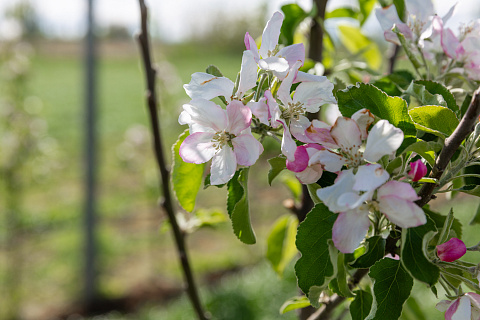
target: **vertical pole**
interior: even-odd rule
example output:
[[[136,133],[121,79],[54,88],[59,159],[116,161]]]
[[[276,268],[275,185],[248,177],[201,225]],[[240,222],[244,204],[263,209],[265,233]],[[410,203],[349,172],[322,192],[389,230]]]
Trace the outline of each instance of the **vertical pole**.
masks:
[[[95,69],[96,65],[94,26],[94,19],[93,0],[88,0],[87,13],[87,26],[85,60],[85,66],[86,70],[85,79],[85,147],[85,220],[85,268],[84,299],[87,306],[91,306],[95,299],[97,291],[96,284],[96,266],[95,262],[96,252],[95,240],[96,190],[96,103],[95,95],[96,81]]]

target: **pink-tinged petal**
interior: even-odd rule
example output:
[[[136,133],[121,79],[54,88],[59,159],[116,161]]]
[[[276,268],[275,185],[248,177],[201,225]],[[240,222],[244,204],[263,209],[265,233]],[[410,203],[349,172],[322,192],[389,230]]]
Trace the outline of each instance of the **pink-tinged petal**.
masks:
[[[283,75],[281,81],[284,78],[288,71],[289,65],[287,61],[283,58],[281,58],[273,56],[274,57],[270,57],[263,59],[259,60],[258,64],[260,68],[265,70],[267,71],[271,71],[276,72]]]
[[[281,26],[283,22],[284,16],[278,11],[273,14],[272,18],[268,21],[262,35],[262,41],[260,49],[260,54],[263,59],[269,56],[268,51],[273,52],[278,44],[278,38],[279,40]]]
[[[323,165],[325,170],[331,172],[339,172],[346,163],[346,159],[342,156],[332,151],[328,150],[321,150],[316,153],[310,157],[309,165],[316,164],[314,163],[319,163]]]
[[[339,214],[334,224],[332,231],[332,239],[336,248],[343,253],[353,253],[354,251],[365,237],[368,231],[370,225],[370,221],[368,217],[368,210],[356,209],[358,210],[350,210]]]
[[[398,36],[392,31],[388,30],[384,32],[384,37],[386,41],[392,43],[396,45],[401,45],[400,41],[398,40]]]
[[[340,195],[337,201],[337,204],[341,207],[347,208],[348,210],[357,208],[358,207],[362,205],[366,201],[371,200],[371,199],[373,195],[373,191],[368,191],[370,192],[365,192],[361,194],[357,192],[347,192]]]
[[[226,111],[212,101],[201,99],[195,99],[183,105],[184,112],[188,113],[190,120],[187,116],[182,116],[182,121],[190,121],[189,125],[191,134],[197,132],[217,132],[222,131],[227,127],[228,123]]]
[[[361,136],[361,132],[356,122],[349,118],[343,117],[339,117],[336,121],[331,130],[331,135],[337,145],[345,152],[351,155],[355,155],[360,147],[362,143]]]
[[[261,143],[250,134],[244,134],[239,136],[238,136],[232,140],[233,148],[236,156],[237,164],[245,166],[250,166],[254,164],[258,159],[260,155],[263,151],[263,147]]]
[[[380,187],[377,193],[378,198],[380,199],[384,197],[393,196],[397,197],[401,199],[407,200],[412,202],[420,199],[411,185],[407,183],[396,181],[389,181]]]
[[[433,16],[435,13],[434,5],[432,1],[433,0],[405,0],[405,5],[408,11],[409,15],[414,16],[417,21],[427,21],[429,17]]]
[[[304,171],[307,167],[308,166],[309,158],[308,153],[305,146],[303,144],[302,146],[298,146],[294,154],[295,160],[293,161],[286,160],[286,165],[287,169],[293,172],[300,172]]]
[[[310,127],[311,123],[306,116],[300,115],[298,119],[291,119],[290,126],[290,131],[293,136],[298,140],[306,143],[310,143],[314,142],[306,136],[306,130]]]
[[[440,311],[441,312],[445,312],[452,303],[454,301],[446,300],[442,300],[436,304],[436,309]]]
[[[293,101],[290,95],[290,91],[293,81],[295,78],[298,71],[298,67],[299,69],[302,63],[298,62],[288,70],[288,74],[286,76],[283,80],[277,92],[277,95],[281,102],[286,106]]]
[[[297,74],[293,83],[306,82],[324,82],[329,81],[327,77],[325,76],[321,76],[303,72],[301,71],[300,70]]]
[[[400,260],[400,257],[396,254],[393,255],[390,253],[384,256],[386,257],[383,258],[387,258],[395,260]]]
[[[293,103],[301,102],[304,106],[307,112],[314,113],[319,111],[319,107],[327,103],[336,103],[332,90],[333,90],[333,83],[329,82],[305,82],[299,84],[294,94],[293,99]]]
[[[387,171],[383,169],[381,165],[377,164],[369,164],[358,167],[357,173],[355,175],[355,182],[352,190],[359,191],[373,191],[385,183],[389,179],[389,175]]]
[[[467,296],[462,296],[453,302],[447,310],[445,314],[445,319],[448,320],[467,320],[471,319],[471,307],[470,300]]]
[[[462,257],[467,251],[466,246],[463,241],[457,238],[451,238],[450,240],[442,244],[436,246],[437,254],[441,261],[451,262],[456,260]]]
[[[247,105],[250,109],[253,115],[254,115],[258,118],[260,122],[266,125],[269,125],[269,112],[268,107],[266,103],[266,99],[265,98],[261,98],[259,102],[254,102],[250,101]]]
[[[251,51],[246,50],[243,54],[241,67],[240,74],[240,79],[238,88],[236,93],[237,97],[242,97],[249,90],[256,86],[257,76],[257,64]]]
[[[379,203],[379,210],[393,223],[403,228],[409,228],[418,226],[426,223],[426,218],[425,214],[421,208],[411,201],[402,199],[398,197],[392,196],[386,196],[378,199]]]
[[[391,155],[399,148],[403,141],[404,136],[403,131],[395,127],[386,120],[381,120],[376,123],[370,131],[368,136],[366,145],[365,150],[363,156],[365,160],[372,162],[376,162],[385,155]]]
[[[205,73],[199,72],[192,74],[191,80],[189,84],[185,84],[184,88],[188,96],[193,99],[202,99],[209,100],[219,96],[224,96],[228,100],[230,100],[234,86],[233,82],[227,78],[223,77],[218,77]]]
[[[391,30],[394,24],[397,25],[401,24],[402,22],[398,16],[398,14],[395,5],[389,5],[389,6],[382,8],[378,8],[375,10],[375,14],[378,20],[383,31],[386,31]]]
[[[213,157],[211,168],[211,175],[210,179],[211,185],[218,185],[226,183],[234,176],[236,169],[237,165],[235,153],[230,146],[226,145]]]
[[[275,128],[279,127],[283,120],[281,120],[281,112],[278,104],[274,98],[273,99],[272,93],[268,90],[266,90],[264,95],[266,99],[266,102],[268,107],[269,117],[271,124],[272,127]]]
[[[476,293],[472,292],[468,292],[470,293],[466,293],[465,296],[469,297],[470,301],[471,301],[472,311],[472,319],[480,319],[480,295]]]
[[[448,28],[443,30],[441,37],[441,44],[444,51],[446,55],[453,59],[458,59],[457,53],[457,49],[461,46],[460,42],[451,29]]]
[[[301,61],[302,65],[305,59],[305,49],[303,43],[298,43],[300,44],[294,44],[283,48],[278,52],[276,56],[285,58],[288,62],[290,66],[293,66],[297,61]]]
[[[257,62],[261,59],[260,58],[257,45],[254,39],[250,36],[248,32],[246,32],[244,40],[245,45],[247,50],[251,51],[253,55],[256,62]]]
[[[179,153],[184,162],[197,164],[204,163],[208,161],[215,155],[216,151],[215,147],[213,145],[212,139],[215,133],[199,132],[198,133],[194,133],[188,136],[180,146]]]
[[[419,159],[414,162],[410,163],[411,170],[409,171],[408,175],[412,180],[413,181],[418,181],[424,177],[427,173],[427,168],[425,164],[423,163],[421,159]]]
[[[354,175],[352,169],[346,170],[340,172],[336,179],[334,184],[330,186],[323,188],[317,190],[317,195],[322,202],[328,207],[330,211],[335,212],[342,212],[348,210],[348,207],[339,205],[338,202],[339,197],[345,193],[352,192],[352,188],[354,181]]]
[[[300,182],[300,183],[305,184],[311,184],[317,182],[321,177],[323,173],[323,166],[319,164],[315,164],[306,168],[304,171],[296,173],[295,175]]]
[[[351,118],[356,122],[360,129],[362,134],[362,140],[366,139],[368,134],[367,133],[368,129],[375,119],[373,115],[368,109],[361,109],[353,114]]]
[[[309,140],[322,145],[328,148],[335,149],[339,147],[334,140],[330,134],[331,126],[324,122],[317,120],[313,120],[311,125],[306,129],[305,134]]]
[[[291,161],[295,161],[295,153],[297,146],[291,135],[288,127],[285,123],[280,120],[277,121],[283,124],[283,134],[281,146],[281,150],[283,154],[287,157],[287,160]]]
[[[242,102],[236,100],[228,104],[226,108],[228,119],[228,125],[226,131],[234,135],[238,135],[242,131],[250,126],[252,115],[251,111],[248,107],[244,106]]]

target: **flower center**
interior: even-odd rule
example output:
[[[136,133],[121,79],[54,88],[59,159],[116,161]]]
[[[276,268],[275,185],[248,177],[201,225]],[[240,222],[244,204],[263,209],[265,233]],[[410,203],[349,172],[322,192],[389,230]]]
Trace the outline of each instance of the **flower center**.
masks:
[[[277,45],[274,50],[268,50],[267,55],[269,57],[275,56],[279,51],[279,45]]]
[[[212,141],[214,143],[213,146],[218,152],[223,146],[227,144],[231,146],[231,141],[234,137],[235,139],[235,135],[229,133],[224,131],[220,131],[222,132],[218,132],[213,136]]]
[[[298,120],[300,115],[304,114],[305,110],[303,106],[303,103],[299,102],[295,102],[297,103],[288,103],[288,105],[286,109],[282,112],[282,117],[285,119],[293,119]]]
[[[349,168],[355,168],[361,165],[362,158],[362,154],[359,149],[359,146],[353,145],[352,146],[345,149],[342,149],[341,152],[342,156],[345,158],[346,162],[346,166]]]

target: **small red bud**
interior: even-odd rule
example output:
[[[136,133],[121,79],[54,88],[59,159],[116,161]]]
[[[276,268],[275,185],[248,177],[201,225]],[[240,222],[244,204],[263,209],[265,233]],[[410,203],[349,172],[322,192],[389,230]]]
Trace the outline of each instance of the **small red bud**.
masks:
[[[436,245],[437,252],[437,256],[443,261],[447,262],[451,262],[456,260],[462,257],[467,251],[466,246],[463,241],[457,238],[451,238],[450,240],[440,245]]]

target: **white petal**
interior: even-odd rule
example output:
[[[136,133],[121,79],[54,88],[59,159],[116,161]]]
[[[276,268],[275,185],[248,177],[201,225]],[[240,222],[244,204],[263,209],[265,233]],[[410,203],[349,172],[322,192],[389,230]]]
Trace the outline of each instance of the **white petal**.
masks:
[[[370,221],[368,217],[368,211],[359,209],[357,210],[350,210],[339,214],[334,224],[332,231],[332,238],[336,248],[344,253],[353,253],[354,251],[365,237],[370,225]]]
[[[338,205],[349,209],[354,209],[360,207],[366,201],[371,200],[373,193],[373,191],[368,191],[370,192],[365,192],[361,194],[357,192],[348,192],[341,195],[339,197],[337,201]]]
[[[363,156],[365,160],[372,162],[376,162],[385,155],[391,155],[399,148],[403,141],[404,136],[403,132],[399,129],[395,127],[386,120],[381,120],[376,123],[369,133],[365,149]]]
[[[392,196],[386,196],[378,199],[379,203],[379,211],[386,215],[389,220],[395,224],[403,228],[409,228],[418,226],[426,223],[426,218],[425,214],[421,208],[413,202],[408,200],[402,199],[398,197]]]
[[[311,165],[315,163],[321,163],[326,171],[333,172],[339,172],[346,163],[346,159],[340,155],[336,153],[329,150],[320,150],[311,157],[309,163]]]
[[[463,296],[458,299],[459,303],[457,307],[455,312],[451,315],[451,320],[467,320],[471,319],[471,307],[470,300],[467,296]],[[447,310],[447,314],[448,312],[450,310]]]
[[[352,169],[348,170],[341,171],[336,179],[334,184],[330,186],[317,190],[317,195],[322,202],[328,207],[330,211],[335,212],[342,212],[348,210],[348,207],[339,205],[338,200],[341,195],[347,193],[352,192],[352,188],[354,181],[354,175]]]
[[[436,309],[440,311],[441,312],[445,312],[452,303],[454,301],[446,300],[442,300],[436,304]]]
[[[255,41],[250,35],[247,31],[244,38],[244,42],[247,50],[251,51],[254,57],[255,61],[259,62],[260,58],[257,45]]]
[[[362,138],[364,141],[367,137],[367,133],[368,129],[375,119],[368,109],[361,109],[353,114],[351,118],[356,122],[360,129],[362,133]]]
[[[209,100],[219,96],[223,96],[229,101],[233,93],[234,83],[226,77],[218,77],[205,73],[198,72],[193,74],[190,83],[183,86],[188,96],[193,99],[204,99]]]
[[[273,14],[272,18],[268,21],[262,35],[262,41],[260,49],[260,55],[264,58],[268,57],[268,51],[273,51],[276,47],[278,45],[278,41],[281,27],[284,17],[281,13],[277,11]]]
[[[293,99],[294,102],[299,102],[303,103],[305,108],[307,112],[314,113],[319,111],[319,107],[327,103],[336,103],[335,99],[332,92],[333,88],[333,83],[329,82],[305,82],[300,84],[299,84],[294,94]]]
[[[242,102],[235,100],[228,104],[226,108],[228,119],[228,125],[226,131],[234,135],[238,135],[242,131],[250,126],[252,115],[251,111],[248,107],[244,106]]]
[[[281,120],[281,112],[278,104],[273,96],[269,90],[266,90],[265,93],[266,103],[267,103],[270,121],[273,128],[276,128],[280,126],[280,123],[283,123],[283,120]]]
[[[303,141],[306,142],[312,142],[317,143],[327,148],[336,149],[340,147],[336,143],[332,137],[330,132],[332,127],[325,122],[314,119],[311,124],[311,126],[307,128],[305,132],[306,136],[310,141]]]
[[[296,150],[297,146],[290,133],[288,126],[286,126],[284,122],[278,120],[279,123],[280,121],[283,125],[284,130],[283,131],[283,136],[281,146],[281,150],[283,154],[287,157],[287,160],[291,161],[295,161],[295,157],[294,154]]]
[[[415,191],[411,185],[407,183],[396,181],[389,181],[379,188],[378,193],[378,198],[389,196],[394,196],[405,200],[414,201],[419,200],[420,198]]]
[[[210,180],[212,185],[218,185],[223,184],[227,182],[234,176],[237,166],[236,157],[231,147],[225,145],[213,158],[211,166],[211,176]]]
[[[288,70],[288,73],[283,80],[277,92],[277,95],[280,100],[285,106],[289,104],[288,103],[292,102],[292,99],[290,95],[290,91],[293,81],[295,78],[298,71],[298,67],[299,69],[302,63],[298,62]]]
[[[311,166],[309,166],[303,171],[295,174],[299,181],[303,184],[311,184],[316,182],[321,178],[323,171],[323,166],[319,164],[315,164]]]
[[[263,150],[263,145],[250,134],[245,134],[235,137],[237,138],[232,139],[232,142],[238,165],[250,166],[254,164]]]
[[[325,76],[321,76],[303,72],[301,71],[299,71],[293,83],[306,82],[322,82],[329,81],[327,77]]]
[[[285,58],[288,62],[290,66],[292,66],[298,61],[300,61],[302,65],[305,59],[305,49],[303,43],[298,43],[300,44],[295,44],[285,47],[280,50],[276,56]]]
[[[389,179],[389,175],[387,171],[383,169],[381,165],[377,164],[370,165],[365,165],[358,167],[358,171],[355,175],[355,183],[352,190],[359,191],[373,191],[385,183]]]
[[[351,155],[356,155],[362,143],[361,136],[361,132],[356,122],[349,118],[343,117],[339,117],[336,122],[332,127],[331,131],[331,135],[334,140],[338,146],[342,149],[342,151]]]
[[[426,22],[431,15],[432,17],[435,13],[433,2],[430,0],[405,0],[405,5],[409,14],[413,16],[414,15],[416,20],[419,22]]]
[[[209,133],[199,132],[189,135],[183,142],[180,147],[179,153],[182,158],[184,162],[190,163],[194,163],[198,164],[207,162],[215,155],[216,151],[215,147],[213,145],[212,139],[215,133]]]
[[[240,79],[239,84],[236,95],[239,97],[243,97],[246,92],[254,87],[255,87],[257,79],[257,64],[255,60],[252,52],[248,50],[243,52],[241,68],[240,73]]]
[[[269,125],[269,112],[268,107],[266,103],[266,99],[265,98],[261,98],[259,102],[254,102],[250,101],[247,105],[247,107],[249,107],[252,112],[252,114],[256,116],[260,121],[262,123],[266,125]]]
[[[283,75],[281,79],[282,81],[288,71],[289,65],[287,61],[283,58],[273,57],[267,57],[269,58],[261,59],[258,63],[259,67],[267,71],[272,71],[277,72],[282,74],[285,73],[285,75]]]
[[[188,113],[190,119],[191,133],[206,131],[217,132],[224,130],[227,126],[228,122],[227,118],[226,111],[212,101],[201,99],[195,99],[183,105],[184,112]],[[189,117],[182,116],[182,121],[187,121]]]
[[[290,130],[292,135],[298,140],[306,143],[310,143],[314,142],[314,141],[308,138],[306,134],[306,130],[310,127],[311,124],[307,117],[300,115],[298,119],[299,120],[293,119],[291,119],[290,126]]]

